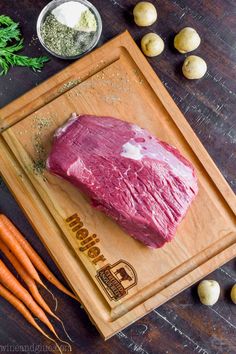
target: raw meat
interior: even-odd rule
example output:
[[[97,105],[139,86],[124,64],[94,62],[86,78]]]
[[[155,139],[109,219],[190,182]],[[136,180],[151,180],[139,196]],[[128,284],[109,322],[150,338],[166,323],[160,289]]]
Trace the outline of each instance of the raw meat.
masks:
[[[112,117],[102,117],[87,115],[78,116],[74,113],[70,120],[62,127],[57,130],[55,134],[52,149],[47,161],[47,167],[49,171],[71,182],[90,197],[92,205],[97,209],[103,212],[113,219],[129,234],[146,245],[155,248],[161,247],[174,237],[177,227],[185,215],[198,190],[197,181],[194,169],[190,162],[182,156],[178,150],[166,143],[159,140],[140,127]]]

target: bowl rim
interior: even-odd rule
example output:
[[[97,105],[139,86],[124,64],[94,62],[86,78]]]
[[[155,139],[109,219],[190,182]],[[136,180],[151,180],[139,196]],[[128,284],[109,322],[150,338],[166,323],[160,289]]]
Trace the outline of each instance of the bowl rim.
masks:
[[[58,58],[68,60],[73,60],[78,59],[85,55],[94,49],[100,39],[102,32],[103,26],[101,16],[96,7],[91,3],[87,0],[52,0],[42,9],[39,15],[37,20],[36,27],[37,35],[41,45],[42,45],[45,50],[46,50],[52,55]],[[74,1],[82,4],[86,6],[90,9],[92,9],[93,12],[96,18],[98,26],[96,37],[98,37],[96,39],[90,47],[85,51],[84,52],[77,55],[71,56],[64,56],[56,53],[46,46],[41,35],[41,26],[43,18],[47,13],[49,8],[55,3],[55,5],[59,2],[58,6],[62,4],[70,1]]]

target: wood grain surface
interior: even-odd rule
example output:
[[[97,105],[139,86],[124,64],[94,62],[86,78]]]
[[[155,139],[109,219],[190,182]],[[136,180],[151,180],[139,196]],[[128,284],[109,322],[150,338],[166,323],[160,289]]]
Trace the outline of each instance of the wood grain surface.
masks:
[[[0,147],[2,151],[0,171],[16,199],[20,204],[43,242],[46,246],[104,338],[107,339],[128,325],[149,312],[227,261],[232,259],[236,252],[236,197],[168,93],[127,31],[125,31],[89,55],[71,65],[2,109],[0,126],[3,130],[0,139]],[[79,113],[116,116],[143,127],[159,138],[177,147],[195,166],[198,179],[199,192],[184,220],[178,228],[175,239],[163,248],[152,251],[124,233],[120,227],[102,213],[97,212],[78,189],[45,171],[35,171],[35,162],[43,160],[49,155],[54,131],[63,125],[74,110]],[[90,236],[96,234],[99,240],[97,245],[102,256],[102,261],[97,262],[89,257],[89,252],[80,250],[81,242],[65,221],[77,213]],[[104,289],[98,276],[101,269],[110,265],[116,282],[121,279],[114,271],[124,266],[130,274],[130,278],[116,284],[128,289],[118,301],[114,301],[114,295],[109,297]],[[70,82],[76,82],[74,87],[63,92]],[[76,220],[71,220],[73,227]],[[38,228],[39,223],[45,227]]]
[[[235,89],[234,72],[235,68],[234,27],[234,15],[235,7],[233,1],[202,2],[192,1],[191,5],[186,1],[165,1],[161,4],[157,3],[159,10],[159,22],[151,27],[163,36],[166,42],[166,51],[160,58],[149,61],[181,109],[233,189],[235,189]],[[197,300],[195,287],[184,292],[171,301],[105,343],[101,339],[79,306],[55,291],[60,303],[59,310],[63,317],[71,335],[75,340],[73,347],[73,353],[126,353],[130,352],[147,353],[234,353],[236,349],[235,333],[236,329],[236,307],[229,302],[229,289],[235,281],[235,260],[215,272],[211,277],[218,279],[222,286],[222,294],[219,303],[211,308],[202,307]],[[209,71],[205,79],[197,82],[188,82],[180,75],[179,66],[184,57],[175,53],[171,45],[174,32],[186,25],[194,26],[203,37],[203,43],[196,52],[207,60]],[[7,77],[0,79],[0,103],[1,107],[39,83],[68,64],[53,58],[42,73],[32,73],[24,69],[13,69]],[[139,29],[133,25],[131,11],[135,1],[105,1],[94,1],[102,15],[105,26],[101,43],[127,28],[138,41],[146,29]],[[50,344],[42,339],[1,299],[1,309],[0,345],[34,345],[27,352],[35,352],[36,345],[48,345]],[[37,14],[47,1],[40,1],[33,5],[30,1],[12,2],[1,1],[0,12],[8,14],[22,23],[27,45],[31,44],[25,51],[34,55],[43,52],[38,42],[32,39]],[[59,274],[43,247],[39,242],[3,183],[1,182],[0,211],[12,216],[12,218],[35,246],[56,274]],[[50,347],[40,349],[49,352]],[[0,349],[7,353],[7,346],[4,350]],[[24,330],[19,332],[19,327]]]

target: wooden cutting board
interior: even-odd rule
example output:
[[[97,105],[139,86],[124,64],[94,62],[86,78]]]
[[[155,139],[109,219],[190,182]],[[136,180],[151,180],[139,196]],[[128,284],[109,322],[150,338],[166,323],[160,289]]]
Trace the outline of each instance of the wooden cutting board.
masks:
[[[39,86],[10,104],[0,111],[0,147],[1,151],[0,164],[1,173],[41,239],[49,251],[100,332],[106,339],[166,301],[236,255],[236,229],[235,220],[236,202],[234,194],[181,113],[129,34],[125,32],[85,57],[71,65]],[[177,147],[196,167],[199,183],[199,194],[179,227],[175,239],[161,249],[151,250],[127,235],[110,219],[91,207],[86,197],[70,184],[42,170],[44,161],[50,149],[54,131],[68,119],[72,112],[114,116],[142,126],[161,139]]]

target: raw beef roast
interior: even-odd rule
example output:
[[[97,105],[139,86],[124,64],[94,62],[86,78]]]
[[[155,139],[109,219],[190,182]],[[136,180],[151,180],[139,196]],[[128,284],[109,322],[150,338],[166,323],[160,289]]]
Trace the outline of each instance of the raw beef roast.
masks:
[[[129,234],[146,245],[155,248],[161,247],[174,237],[178,225],[185,215],[198,190],[197,181],[194,169],[190,162],[184,158],[177,149],[159,140],[140,127],[111,117],[102,117],[87,115],[77,116],[73,114],[69,121],[55,133],[52,149],[47,161],[47,167],[49,171],[71,182],[90,197],[93,206],[113,219]]]

